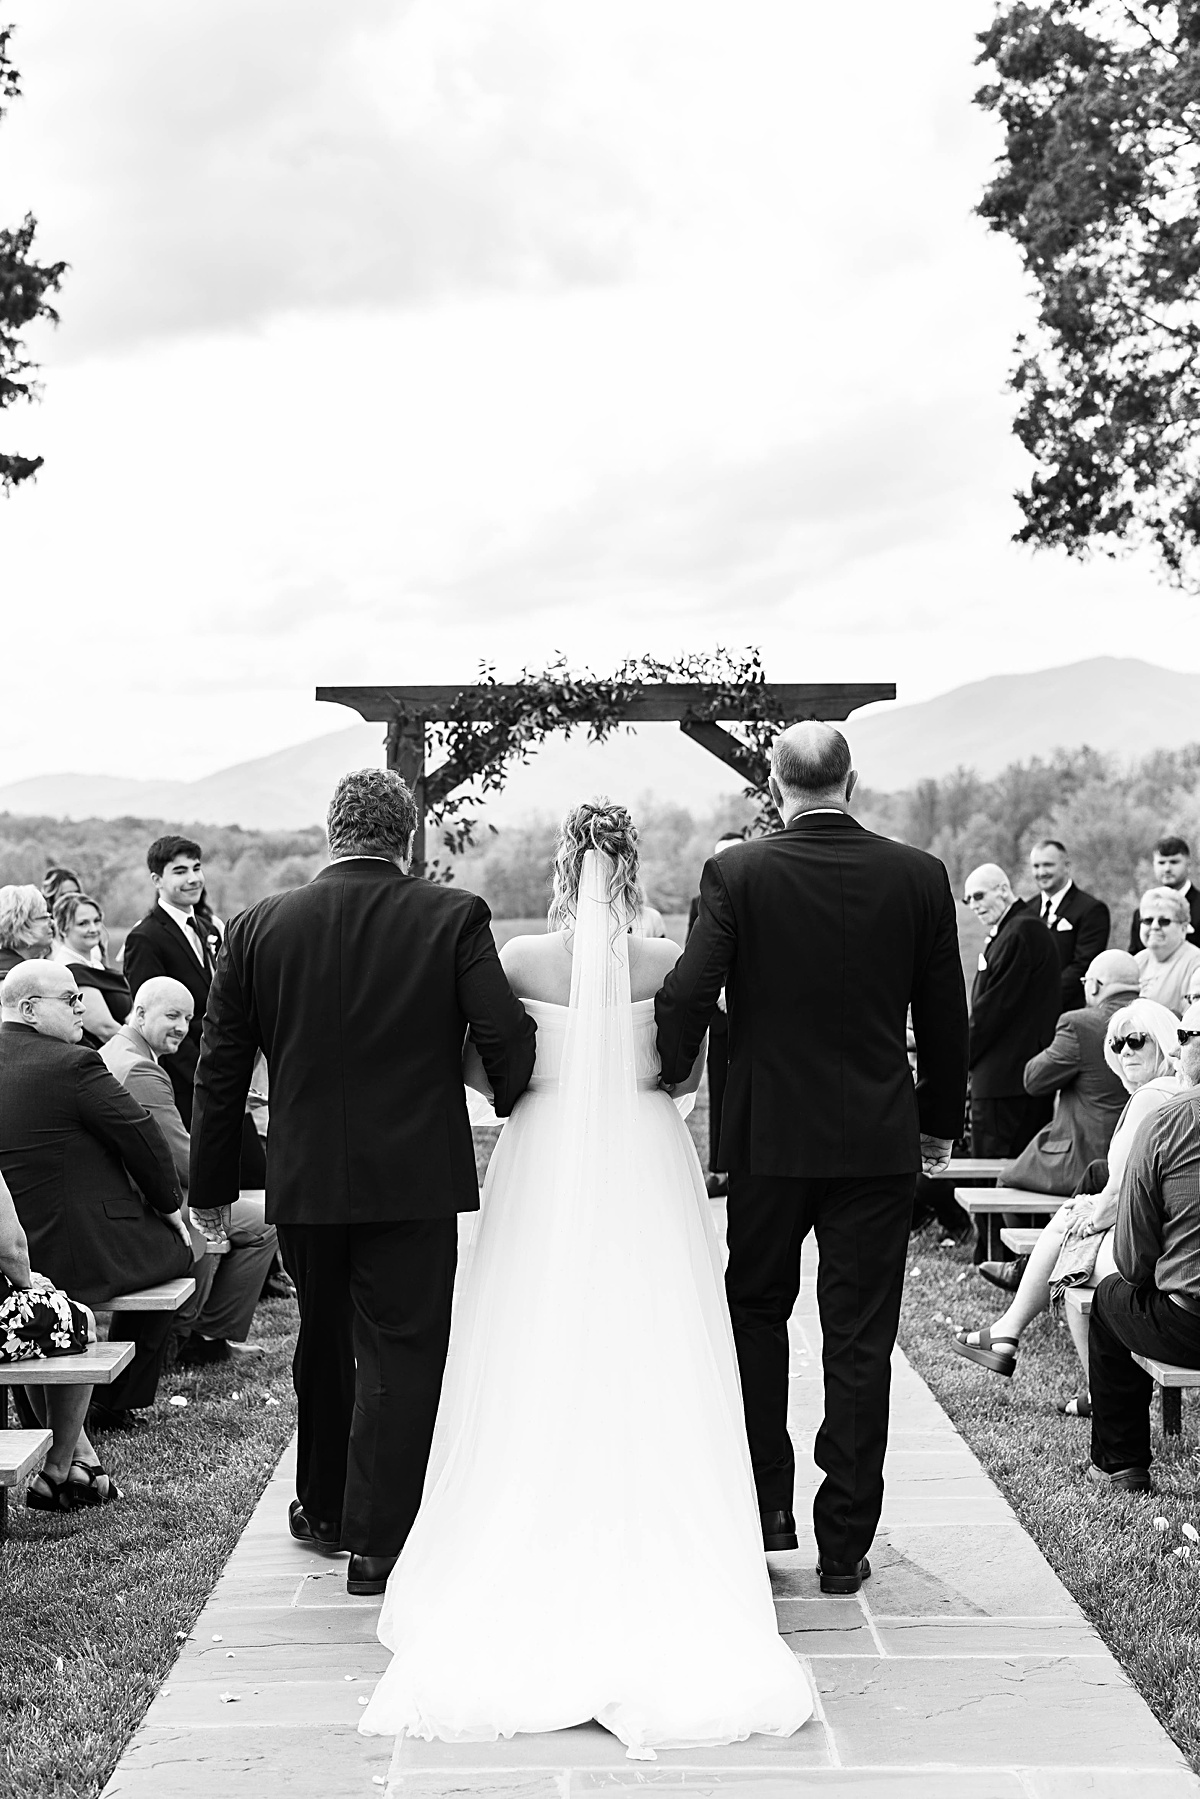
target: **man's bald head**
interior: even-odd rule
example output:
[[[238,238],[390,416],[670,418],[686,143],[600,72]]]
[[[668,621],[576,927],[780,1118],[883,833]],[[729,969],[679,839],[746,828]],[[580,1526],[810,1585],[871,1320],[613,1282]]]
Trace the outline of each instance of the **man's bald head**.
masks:
[[[1102,952],[1092,960],[1083,978],[1084,1000],[1090,1005],[1097,1005],[1115,995],[1131,991],[1136,994],[1139,988],[1139,971],[1134,957],[1126,951],[1112,949]]]
[[[964,884],[964,900],[981,922],[990,927],[998,923],[1014,902],[1015,897],[1007,873],[996,863],[982,864],[972,871]]]
[[[807,720],[788,727],[773,742],[771,758],[771,790],[776,806],[785,820],[804,807],[847,804],[858,777],[852,766],[849,746],[843,734],[833,725],[817,720]]]
[[[187,1035],[194,1011],[194,999],[189,989],[181,982],[169,976],[155,976],[144,981],[137,990],[128,1021],[157,1055],[172,1054],[178,1049]]]
[[[62,964],[43,959],[22,961],[9,972],[0,988],[0,1017],[5,1022],[30,1026],[41,1034],[66,1042],[78,1042],[82,1034],[82,999],[70,970]]]

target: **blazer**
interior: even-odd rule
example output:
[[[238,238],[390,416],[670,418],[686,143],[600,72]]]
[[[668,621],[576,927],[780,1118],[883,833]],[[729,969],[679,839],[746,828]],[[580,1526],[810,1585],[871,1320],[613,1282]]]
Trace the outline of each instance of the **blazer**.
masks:
[[[116,1081],[93,1050],[46,1037],[25,1025],[0,1023],[0,1165],[29,1241],[32,1266],[78,1301],[97,1307],[116,1295],[191,1273],[193,1253],[160,1215],[178,1211],[182,1198],[167,1144],[149,1113]]]
[[[1035,905],[1016,900],[985,944],[972,988],[970,1035],[971,1097],[981,1099],[1023,1095],[1025,1064],[1053,1040],[1060,1010],[1061,975],[1058,954]]]
[[[663,1082],[677,1084],[692,1067],[722,985],[726,989],[730,1067],[723,1101],[718,1169],[767,1176],[833,1177],[911,1173],[920,1169],[920,1132],[952,1139],[962,1130],[967,1067],[967,1018],[954,903],[944,865],[928,854],[870,833],[843,811],[802,814],[777,834],[733,846],[704,864],[698,918],[681,956],[655,999]],[[915,1088],[907,1054],[906,1017],[910,1005],[918,1045],[919,1075]]]
[[[1063,1012],[1083,1009],[1085,1002],[1081,980],[1092,960],[1108,947],[1110,931],[1110,911],[1105,903],[1072,884],[1059,903],[1053,925],[1049,927],[1059,959],[1061,974],[1060,1008]],[[1040,913],[1041,899],[1040,893],[1028,903]]]
[[[1200,944],[1200,889],[1195,882],[1191,882],[1186,896],[1191,914],[1191,922],[1185,941]],[[1140,903],[1132,915],[1129,945],[1130,953],[1136,955],[1145,947],[1140,932]]]
[[[142,982],[155,976],[168,975],[182,982],[194,996],[194,1012],[188,1035],[176,1053],[164,1057],[161,1064],[170,1078],[177,1106],[185,1127],[190,1130],[194,1076],[199,1054],[204,1013],[212,977],[176,922],[157,904],[130,931],[125,942],[123,969],[134,996]]]
[[[170,1149],[177,1178],[186,1197],[189,1175],[190,1140],[177,1106],[169,1077],[148,1044],[132,1026],[127,1024],[100,1049],[101,1060],[113,1075],[151,1115]]]
[[[1075,1193],[1089,1163],[1107,1157],[1109,1143],[1128,1098],[1128,1091],[1105,1061],[1104,1046],[1111,1018],[1137,996],[1132,988],[1109,997],[1098,1006],[1068,1011],[1060,1016],[1052,1043],[1027,1063],[1023,1076],[1025,1091],[1032,1096],[1055,1095],[1054,1117],[1004,1169],[1000,1184],[1067,1197]]]
[[[303,888],[268,897],[229,922],[210,993],[195,1088],[189,1197],[192,1206],[215,1207],[236,1201],[244,1106],[255,1058],[261,1048],[269,1068],[271,1124],[267,1142],[267,1218],[281,1224],[375,1223],[447,1216],[478,1208],[478,1181],[460,1061],[469,1026],[504,1117],[528,1083],[534,1064],[535,1024],[508,986],[493,942],[488,907],[470,892],[409,877],[393,863],[363,857],[332,863]]]

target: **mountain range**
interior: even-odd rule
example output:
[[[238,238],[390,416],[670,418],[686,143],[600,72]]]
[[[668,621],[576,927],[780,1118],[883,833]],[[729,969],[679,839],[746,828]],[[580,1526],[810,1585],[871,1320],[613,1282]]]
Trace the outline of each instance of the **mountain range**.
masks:
[[[1125,760],[1200,740],[1200,674],[1171,671],[1134,659],[1102,657],[1033,673],[993,675],[917,704],[879,707],[852,716],[844,726],[865,786],[891,792],[969,766],[987,778],[1013,762],[1085,745]],[[346,768],[383,764],[382,726],[364,722],[186,782],[73,772],[33,777],[0,787],[0,812],[73,818],[130,816],[270,829],[292,829],[321,822],[335,781]],[[577,736],[547,743],[528,764],[513,770],[504,794],[489,799],[484,816],[498,825],[534,812],[558,813],[578,795],[603,791],[633,800],[648,794],[702,812],[742,785],[735,774],[684,738],[672,724],[619,733],[600,746]]]

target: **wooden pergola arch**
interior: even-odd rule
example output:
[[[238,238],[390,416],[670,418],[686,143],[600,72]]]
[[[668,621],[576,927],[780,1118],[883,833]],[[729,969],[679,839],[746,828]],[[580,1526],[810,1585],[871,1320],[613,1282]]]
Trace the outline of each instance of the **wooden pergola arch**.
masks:
[[[758,754],[724,728],[719,720],[762,719],[764,702],[781,725],[812,718],[841,721],[860,706],[897,697],[894,683],[754,683],[739,693],[721,685],[698,682],[641,682],[629,684],[615,705],[606,697],[592,713],[577,711],[563,724],[586,722],[589,716],[630,723],[677,722],[685,735],[742,775],[750,785],[765,786],[766,771]],[[315,698],[354,709],[363,719],[386,724],[387,766],[399,772],[413,791],[419,817],[413,859],[415,869],[425,866],[425,812],[479,772],[450,760],[426,773],[426,727],[461,718],[463,701],[480,703],[480,722],[486,725],[486,703],[510,702],[522,691],[518,686],[486,685],[352,686],[318,687]]]

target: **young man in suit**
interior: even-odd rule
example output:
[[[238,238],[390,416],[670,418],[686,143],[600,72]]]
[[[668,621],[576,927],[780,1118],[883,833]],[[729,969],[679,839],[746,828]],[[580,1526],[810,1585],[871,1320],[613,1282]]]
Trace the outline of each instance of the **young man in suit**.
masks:
[[[1152,856],[1153,884],[1178,891],[1187,901],[1190,914],[1190,924],[1186,937],[1188,944],[1200,944],[1200,891],[1190,879],[1190,845],[1182,836],[1165,835],[1155,843]],[[1137,956],[1146,946],[1146,939],[1142,932],[1141,906],[1132,915],[1129,944],[1130,953]]]
[[[729,1171],[727,1289],[766,1550],[795,1548],[794,1455],[788,1432],[788,1321],[799,1290],[802,1241],[813,1228],[820,1249],[817,1294],[823,1337],[825,1415],[813,1452],[826,1477],[813,1505],[821,1584],[825,1592],[855,1592],[871,1571],[867,1558],[882,1506],[890,1379],[917,1172],[944,1167],[961,1124],[966,1084],[967,1017],[953,898],[944,866],[930,855],[863,830],[847,810],[856,779],[845,737],[831,725],[809,720],[782,733],[773,746],[771,789],[784,829],[730,848],[704,865],[697,924],[655,1001],[662,1083],[670,1089],[690,1070],[724,987],[729,1029],[729,1067],[721,1122],[720,1165]],[[920,1074],[914,1086],[907,1053],[906,1017],[911,1005]]]
[[[479,1195],[462,1072],[463,1041],[469,1027],[491,1083],[496,1113],[506,1117],[533,1073],[535,1026],[503,976],[484,902],[461,888],[431,884],[408,873],[416,811],[408,787],[391,771],[365,769],[341,778],[328,813],[331,862],[305,887],[268,897],[230,921],[210,994],[195,1089],[190,1192],[192,1204],[216,1208],[236,1201],[244,1103],[256,1056],[266,1054],[272,1119],[267,1151],[267,1210],[299,1297],[300,1327],[294,1363],[299,1413],[297,1497],[289,1513],[292,1534],[326,1552],[351,1551],[347,1588],[354,1594],[382,1592],[420,1503],[447,1350],[459,1213],[478,1209]]]
[[[1026,1064],[1052,1042],[1061,1008],[1061,974],[1058,953],[1035,908],[1018,900],[1004,871],[993,863],[975,869],[965,881],[965,902],[989,931],[972,987],[970,1034],[970,1125],[972,1154],[977,1157],[1015,1157],[1051,1117],[1052,1103],[1044,1097],[1028,1095],[1023,1082]]]
[[[1040,918],[1052,934],[1061,969],[1061,1012],[1078,1010],[1084,1006],[1083,976],[1094,959],[1107,949],[1110,929],[1110,911],[1102,901],[1078,888],[1073,882],[1066,848],[1059,840],[1043,839],[1033,846],[1030,859],[1032,876],[1040,894]]]
[[[155,906],[128,932],[122,969],[133,994],[149,979],[168,975],[188,988],[195,1006],[186,1037],[175,1052],[163,1058],[183,1124],[190,1130],[194,1076],[199,1054],[203,1017],[221,938],[220,921],[196,917],[196,906],[205,888],[201,846],[189,837],[173,834],[156,839],[148,848],[146,861],[157,896]]]

